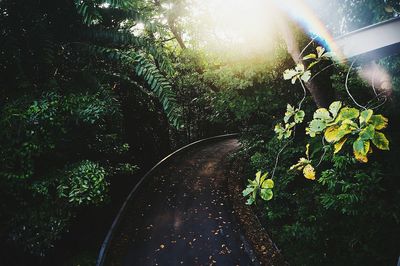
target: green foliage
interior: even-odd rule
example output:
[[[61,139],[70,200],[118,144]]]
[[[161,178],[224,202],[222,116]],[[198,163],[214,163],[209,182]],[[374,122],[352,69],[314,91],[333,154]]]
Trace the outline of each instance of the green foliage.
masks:
[[[392,134],[386,116],[375,114],[372,108],[359,109],[345,106],[344,101],[336,101],[328,108],[320,108],[313,113],[313,117],[306,130],[306,135],[296,131],[296,138],[292,138],[294,148],[279,141],[284,138],[285,128],[282,124],[277,127],[278,138],[253,132],[253,135],[246,133],[241,141],[243,148],[237,155],[249,159],[247,173],[252,173],[261,169],[272,169],[276,162],[276,154],[280,155],[279,163],[274,171],[276,176],[274,190],[274,200],[267,202],[259,200],[258,209],[264,216],[265,227],[272,231],[272,237],[277,243],[290,263],[296,265],[371,265],[395,263],[398,255],[396,250],[390,243],[398,241],[399,208],[393,199],[399,197],[398,183],[398,167],[391,167],[398,153],[397,145],[392,145],[390,154],[379,153],[379,157],[372,154],[372,144],[379,150],[389,150],[389,142],[385,135],[379,131],[388,127]],[[304,73],[315,66],[318,62],[330,58],[330,53],[323,60],[324,49],[318,48],[317,53],[306,56],[303,60],[310,61],[307,68],[300,66],[285,72],[284,79],[292,79],[292,83],[306,82],[308,75]],[[317,182],[307,182],[303,179],[296,178],[295,172],[287,170],[297,159],[307,135],[312,136],[306,146],[306,155],[290,168],[302,171],[306,178],[315,179]],[[340,98],[346,98],[347,94],[343,88],[343,69],[339,69],[338,74],[333,76],[334,84]],[[249,183],[242,195],[251,196],[256,187],[255,183]],[[295,112],[294,108],[288,108],[284,122],[289,123]],[[365,101],[375,95],[369,95],[364,91],[357,94],[357,98]],[[350,79],[353,85],[364,89],[366,84]],[[360,164],[356,161],[366,162],[368,157],[373,157],[374,161],[368,164]],[[322,169],[317,180],[314,167],[318,167]],[[309,105],[302,107],[309,111]],[[311,145],[313,152],[308,151]],[[250,204],[255,200],[249,199]]]
[[[328,60],[332,57],[332,53],[330,52],[325,52],[325,48],[321,47],[322,46],[317,46],[316,49],[316,53],[311,53],[303,57],[303,60],[311,60],[312,62],[308,64],[307,68],[305,67],[303,63],[298,63],[295,67],[294,69],[287,69],[283,72],[283,76],[284,80],[291,80],[291,84],[295,84],[296,80],[307,82],[310,80],[311,76],[311,71],[310,69],[321,61],[324,60]]]
[[[77,211],[76,205],[88,206],[100,204],[107,196],[107,183],[106,178],[119,172],[106,173],[105,168],[116,167],[104,160],[112,155],[117,158],[126,153],[129,146],[124,146],[120,139],[118,126],[120,118],[119,105],[109,92],[104,90],[96,93],[71,93],[65,96],[57,92],[45,93],[40,97],[26,97],[7,104],[3,108],[0,122],[1,128],[0,132],[2,149],[0,162],[1,190],[3,204],[1,210],[8,219],[2,221],[6,239],[12,239],[22,246],[27,252],[42,256],[48,252],[67,230]],[[110,134],[116,134],[116,138],[109,140],[107,145],[102,145]],[[90,162],[85,158],[90,158],[100,163]]]
[[[108,184],[105,179],[106,173],[104,169],[97,164],[87,160],[85,160],[76,165],[71,165],[66,172],[66,176],[57,188],[58,194],[60,198],[66,198],[70,203],[79,205],[98,204],[103,201],[107,190]]]
[[[280,141],[283,137],[283,139],[287,139],[292,136],[292,133],[296,124],[299,124],[303,122],[305,116],[305,112],[304,111],[299,109],[295,109],[294,107],[289,104],[287,104],[287,111],[285,112],[284,121],[284,125],[281,123],[276,124],[274,130],[275,132],[278,136],[277,137]],[[289,122],[292,117],[293,122]]]
[[[152,91],[162,104],[164,111],[172,125],[179,129],[182,125],[180,119],[180,115],[173,90],[168,79],[164,74],[172,75],[173,71],[170,60],[165,55],[162,45],[154,40],[154,32],[162,32],[162,30],[150,23],[151,15],[144,12],[141,14],[131,10],[141,3],[128,0],[109,1],[101,0],[84,0],[75,2],[78,12],[83,18],[84,23],[89,25],[96,24],[88,28],[84,36],[90,42],[79,46],[91,54],[111,60],[133,70],[135,75],[143,79],[145,83],[145,87]],[[143,21],[150,33],[150,36],[134,34],[131,28],[125,28],[123,24],[131,25],[139,21]],[[102,15],[105,9],[109,13],[117,12],[119,16],[110,18],[115,27],[105,27],[101,24],[107,25],[109,21],[105,21]],[[112,14],[103,15],[107,18]]]
[[[397,259],[397,249],[388,243],[397,242],[398,236],[399,221],[396,217],[400,210],[395,201],[400,195],[397,188],[393,187],[394,183],[398,183],[396,169],[388,167],[395,159],[387,155],[378,160],[368,164],[359,164],[351,154],[335,155],[327,153],[322,162],[323,169],[315,182],[307,182],[303,179],[298,179],[294,171],[286,171],[303,151],[305,139],[298,139],[295,143],[283,151],[281,156],[286,159],[280,161],[276,170],[276,177],[274,188],[274,199],[268,202],[260,201],[258,207],[263,216],[264,226],[270,230],[273,239],[282,251],[289,263],[296,265],[364,265],[389,264]],[[240,156],[244,158],[250,156],[249,166],[247,173],[252,173],[258,169],[265,168],[271,169],[275,162],[275,154],[281,149],[281,142],[272,136],[268,140],[251,149],[248,148],[256,143],[246,136],[242,141],[245,146]],[[323,148],[318,140],[310,139],[314,152],[310,154],[310,159]],[[367,237],[364,232],[369,232]]]
[[[368,154],[372,152],[371,141],[379,150],[389,150],[389,142],[384,134],[378,131],[387,127],[388,119],[381,115],[374,115],[372,109],[367,109],[360,112],[357,108],[343,107],[342,109],[342,103],[338,101],[331,104],[328,110],[324,108],[319,108],[314,112],[313,119],[309,124],[309,128],[306,128],[306,133],[313,137],[323,133],[325,141],[334,144],[334,154],[340,151],[345,143],[349,140],[350,136],[354,136],[356,138],[353,142],[353,150],[355,158],[361,162],[368,162]]]
[[[260,170],[256,174],[256,178],[253,180],[248,179],[248,183],[247,187],[242,193],[244,197],[248,197],[247,203],[245,204],[250,205],[256,202],[258,194],[263,200],[267,201],[271,200],[273,198],[273,194],[272,189],[274,186],[274,181],[271,179],[267,179],[268,174],[267,172],[262,175]]]
[[[159,98],[165,112],[171,122],[171,124],[178,128],[182,126],[180,122],[179,112],[176,108],[176,102],[175,95],[169,82],[161,73],[154,64],[153,64],[142,55],[132,51],[124,52],[117,49],[111,49],[93,46],[89,48],[93,54],[106,56],[112,60],[116,60],[128,66],[134,66],[136,73],[139,77],[143,78],[147,85],[153,92]]]

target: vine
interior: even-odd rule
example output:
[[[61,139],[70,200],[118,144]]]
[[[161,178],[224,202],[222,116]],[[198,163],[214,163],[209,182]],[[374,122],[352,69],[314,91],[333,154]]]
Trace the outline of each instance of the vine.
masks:
[[[373,145],[380,150],[389,150],[389,141],[385,135],[380,131],[387,127],[388,123],[388,119],[380,114],[374,114],[374,110],[381,106],[386,102],[386,98],[377,93],[373,81],[372,86],[375,96],[366,106],[359,104],[350,92],[348,85],[348,81],[350,73],[356,60],[351,63],[346,76],[345,87],[346,91],[350,98],[357,107],[343,106],[342,101],[336,101],[330,104],[329,108],[318,108],[313,114],[313,119],[309,121],[304,133],[311,138],[315,138],[320,135],[323,146],[323,151],[320,160],[313,167],[313,161],[310,157],[310,144],[306,145],[305,157],[301,157],[297,164],[292,165],[289,170],[296,170],[301,171],[306,179],[315,180],[317,175],[315,168],[319,166],[325,156],[329,146],[333,146],[333,154],[340,152],[346,143],[351,145],[354,157],[358,161],[362,163],[368,163],[368,155],[373,152]],[[301,108],[302,104],[306,97],[306,89],[304,84],[310,81],[326,69],[334,65],[334,63],[330,64],[312,76],[311,69],[323,60],[331,60],[333,54],[330,52],[326,52],[325,48],[318,46],[315,53],[311,53],[303,57],[303,61],[312,60],[306,68],[303,63],[299,63],[292,69],[286,69],[283,73],[284,80],[291,80],[292,85],[299,81],[304,93],[296,108],[288,103],[283,121],[275,125],[274,130],[279,141],[287,140],[278,152],[276,157],[271,179],[266,179],[268,172],[261,176],[261,171],[257,172],[255,180],[248,180],[248,184],[245,190],[243,190],[243,196],[248,198],[246,204],[250,205],[256,202],[257,196],[266,201],[271,200],[273,196],[274,179],[275,171],[279,161],[279,157],[282,152],[294,138],[296,125],[304,123],[305,113]],[[313,40],[303,49],[302,54],[313,41]],[[377,100],[377,104],[372,103]]]

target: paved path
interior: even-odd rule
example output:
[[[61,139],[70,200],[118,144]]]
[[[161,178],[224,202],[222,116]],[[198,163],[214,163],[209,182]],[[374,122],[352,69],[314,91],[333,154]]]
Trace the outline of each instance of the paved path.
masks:
[[[233,219],[233,212],[227,200],[226,191],[226,177],[223,170],[223,159],[230,153],[238,147],[238,142],[234,139],[220,141],[194,148],[194,150],[181,155],[145,181],[132,199],[126,214],[112,242],[106,265],[234,265],[253,265],[245,251],[236,225]]]

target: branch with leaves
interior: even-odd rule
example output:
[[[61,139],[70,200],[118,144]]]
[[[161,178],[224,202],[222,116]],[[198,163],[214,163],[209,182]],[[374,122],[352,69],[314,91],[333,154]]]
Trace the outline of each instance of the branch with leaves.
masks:
[[[372,143],[378,150],[389,150],[389,141],[385,135],[381,130],[386,128],[388,124],[388,119],[380,114],[374,114],[374,110],[358,105],[354,98],[349,92],[347,86],[348,72],[345,87],[350,97],[360,109],[352,107],[343,107],[343,103],[339,101],[332,102],[328,108],[320,108],[315,111],[312,119],[306,128],[306,134],[313,138],[320,136],[324,147],[322,156],[318,163],[313,166],[313,161],[310,157],[310,144],[306,145],[305,157],[301,157],[296,165],[291,166],[289,170],[296,170],[301,171],[306,179],[312,180],[316,180],[316,172],[315,167],[319,166],[327,150],[325,144],[325,140],[328,144],[333,146],[333,154],[340,152],[346,143],[350,143],[356,160],[362,163],[368,163],[368,155],[373,152]],[[283,76],[284,80],[290,80],[294,85],[298,80],[305,93],[303,97],[296,108],[288,103],[283,121],[275,126],[274,130],[279,140],[288,140],[282,148],[277,154],[272,176],[270,180],[273,182],[274,175],[281,152],[286,148],[290,141],[289,139],[294,136],[296,125],[303,123],[305,112],[301,109],[301,105],[305,98],[306,94],[304,82],[309,82],[312,78],[311,69],[323,60],[328,60],[332,57],[332,53],[328,52],[322,47],[318,46],[315,53],[308,54],[303,60],[312,60],[306,68],[303,63],[299,63],[292,69],[288,69],[284,71]],[[266,190],[262,193],[264,177],[260,178],[261,172],[257,172],[255,180],[249,180],[249,184],[243,192],[243,196],[249,196],[247,204],[251,204],[255,202],[258,194],[264,200],[270,200],[273,196],[272,192],[266,196]],[[314,75],[318,75],[321,71]],[[352,64],[349,69],[350,72]]]

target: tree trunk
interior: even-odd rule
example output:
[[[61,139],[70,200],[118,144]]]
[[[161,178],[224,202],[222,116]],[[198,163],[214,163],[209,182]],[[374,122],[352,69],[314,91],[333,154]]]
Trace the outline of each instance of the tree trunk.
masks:
[[[332,72],[328,67],[328,69],[319,74],[316,78],[311,81],[305,83],[305,86],[312,96],[315,103],[318,107],[322,107],[326,108],[334,101],[335,95],[330,78]],[[296,39],[294,35],[287,22],[281,21],[279,24],[285,43],[286,43],[288,52],[295,63],[303,63],[300,57],[300,50]],[[321,67],[324,67],[321,62]]]
[[[186,46],[183,40],[179,31],[175,25],[174,20],[172,18],[168,18],[168,24],[170,29],[178,43],[181,49],[186,49]]]
[[[182,38],[181,34],[179,30],[175,25],[176,15],[174,15],[170,13],[168,13],[167,16],[167,22],[170,29],[174,37],[177,41],[181,49],[186,49],[186,46]],[[161,6],[160,0],[155,0],[154,3],[159,9]]]

